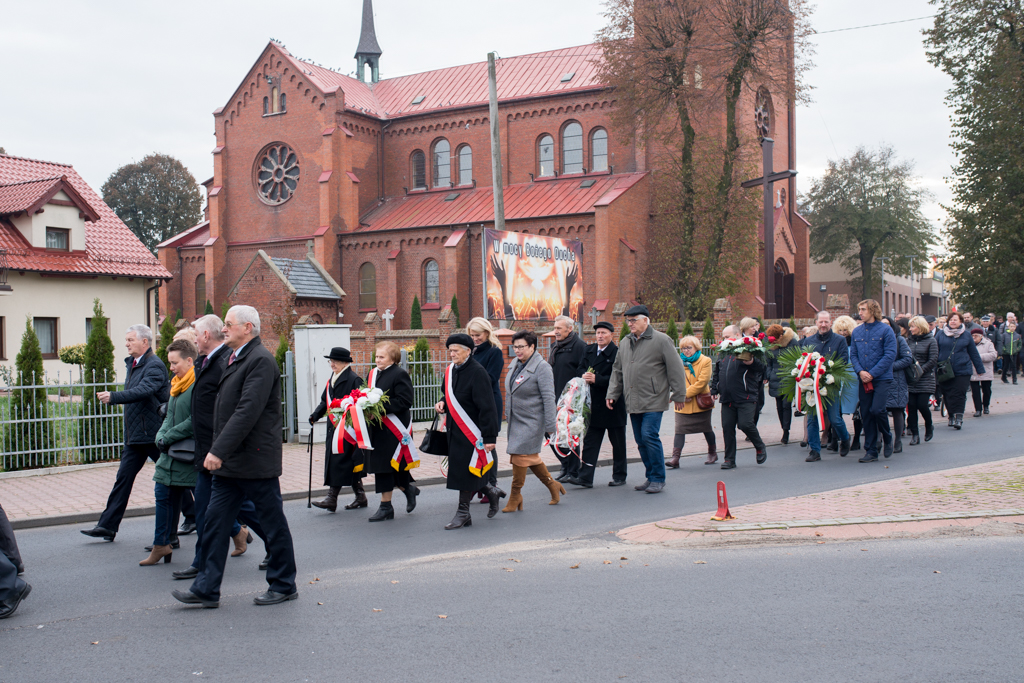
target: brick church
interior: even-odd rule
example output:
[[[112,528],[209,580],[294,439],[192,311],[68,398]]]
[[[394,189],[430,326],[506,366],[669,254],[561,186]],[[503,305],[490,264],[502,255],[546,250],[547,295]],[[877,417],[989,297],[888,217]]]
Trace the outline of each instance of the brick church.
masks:
[[[486,62],[380,80],[381,50],[375,34],[371,0],[364,0],[355,78],[294,57],[281,43],[270,41],[224,106],[214,111],[213,177],[205,182],[207,205],[205,221],[159,245],[159,259],[175,279],[160,289],[161,311],[181,309],[186,319],[201,315],[208,300],[218,312],[223,302],[255,304],[278,333],[296,323],[350,323],[356,331],[390,309],[394,329],[408,328],[414,295],[420,299],[424,328],[436,328],[447,304],[456,296],[463,322],[483,312],[481,232],[494,224]],[[635,275],[650,224],[651,170],[646,150],[612,135],[610,112],[616,107],[615,92],[600,81],[593,62],[601,57],[600,45],[594,44],[499,60],[497,74],[506,230],[582,241],[584,310],[598,309],[598,319],[621,325],[621,312],[638,297]],[[788,300],[779,309],[800,317],[814,314],[808,295],[807,225],[796,212],[793,181],[777,195],[775,218],[776,281]],[[774,105],[775,168],[795,168],[794,118],[783,96]],[[734,318],[762,313],[759,264],[730,303]],[[751,96],[741,116],[753,129],[755,102]]]

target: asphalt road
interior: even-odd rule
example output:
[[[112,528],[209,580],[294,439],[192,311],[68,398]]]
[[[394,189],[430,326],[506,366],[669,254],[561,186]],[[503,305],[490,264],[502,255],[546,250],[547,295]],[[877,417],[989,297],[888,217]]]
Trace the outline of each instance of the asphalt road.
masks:
[[[807,464],[798,446],[772,447],[764,467],[753,464],[753,450],[740,451],[739,468],[727,473],[688,457],[659,496],[604,486],[611,469],[602,468],[591,491],[572,488],[560,506],[548,506],[546,490],[533,478],[527,479],[525,512],[485,519],[485,506],[473,505],[474,526],[458,531],[442,530],[454,511],[456,495],[438,486],[426,487],[416,512],[382,524],[366,524],[367,510],[328,514],[293,501],[285,506],[296,542],[300,599],[283,605],[257,608],[250,600],[267,586],[256,566],[264,553],[258,540],[242,558],[229,558],[220,610],[189,609],[173,600],[170,572],[189,563],[194,536],[185,538],[171,565],[137,567],[152,536],[152,518],[127,519],[113,544],[89,541],[72,525],[17,532],[34,590],[15,617],[0,623],[0,681],[136,681],[140,680],[315,681],[350,679],[401,681],[507,679],[526,681],[838,680],[973,681],[1020,680],[1020,635],[1024,630],[1024,545],[1016,538],[961,538],[699,550],[623,545],[611,532],[634,524],[713,509],[715,482],[725,480],[733,506],[1020,455],[1017,414],[970,419],[963,433],[940,427],[933,443],[912,448],[884,463],[864,464],[829,453],[821,463]],[[631,465],[630,484],[641,480],[639,465]]]

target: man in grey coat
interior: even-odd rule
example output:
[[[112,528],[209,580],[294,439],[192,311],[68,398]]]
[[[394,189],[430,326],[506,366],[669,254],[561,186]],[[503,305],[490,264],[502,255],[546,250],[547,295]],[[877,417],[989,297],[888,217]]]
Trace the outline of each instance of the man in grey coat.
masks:
[[[625,316],[632,334],[624,338],[614,364],[607,394],[606,406],[611,410],[616,400],[623,396],[646,473],[646,482],[633,488],[650,493],[657,493],[664,489],[665,477],[664,452],[660,437],[660,430],[663,414],[669,407],[670,398],[680,410],[686,397],[683,363],[672,340],[665,334],[655,330],[650,324],[647,306],[637,305],[626,311]]]

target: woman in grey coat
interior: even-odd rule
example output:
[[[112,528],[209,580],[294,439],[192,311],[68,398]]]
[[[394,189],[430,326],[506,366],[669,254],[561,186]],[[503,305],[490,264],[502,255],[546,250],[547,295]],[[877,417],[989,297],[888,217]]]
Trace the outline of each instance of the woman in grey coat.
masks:
[[[891,324],[896,335],[897,347],[897,355],[892,366],[893,380],[888,393],[886,407],[892,418],[892,432],[894,436],[893,453],[902,453],[902,437],[905,427],[907,406],[909,401],[908,383],[905,370],[914,363],[914,358],[907,341],[902,332],[906,330],[895,324]]]
[[[561,484],[553,479],[539,455],[547,435],[555,432],[556,403],[552,369],[536,352],[537,336],[529,330],[520,330],[513,335],[512,343],[517,359],[510,364],[505,380],[506,392],[507,448],[513,468],[513,481],[508,503],[501,511],[506,513],[522,510],[522,490],[528,469],[551,491],[551,505],[557,504],[565,490]]]
[[[930,326],[923,316],[916,316],[910,320],[909,327],[908,345],[915,360],[921,367],[921,376],[915,381],[908,382],[908,425],[912,434],[910,445],[920,445],[920,438],[918,426],[918,412],[923,416],[925,428],[925,441],[930,441],[934,433],[929,400],[930,395],[934,393],[936,384],[935,371],[938,361],[937,343],[930,331]]]

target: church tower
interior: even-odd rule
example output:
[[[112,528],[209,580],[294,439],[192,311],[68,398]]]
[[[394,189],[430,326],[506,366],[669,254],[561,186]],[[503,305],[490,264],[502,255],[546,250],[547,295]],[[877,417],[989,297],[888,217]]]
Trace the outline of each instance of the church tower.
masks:
[[[371,83],[377,83],[379,79],[379,62],[382,52],[376,39],[373,15],[372,0],[363,0],[361,33],[355,57],[357,61],[357,78],[361,81],[365,81],[365,65],[369,65],[371,69]]]

